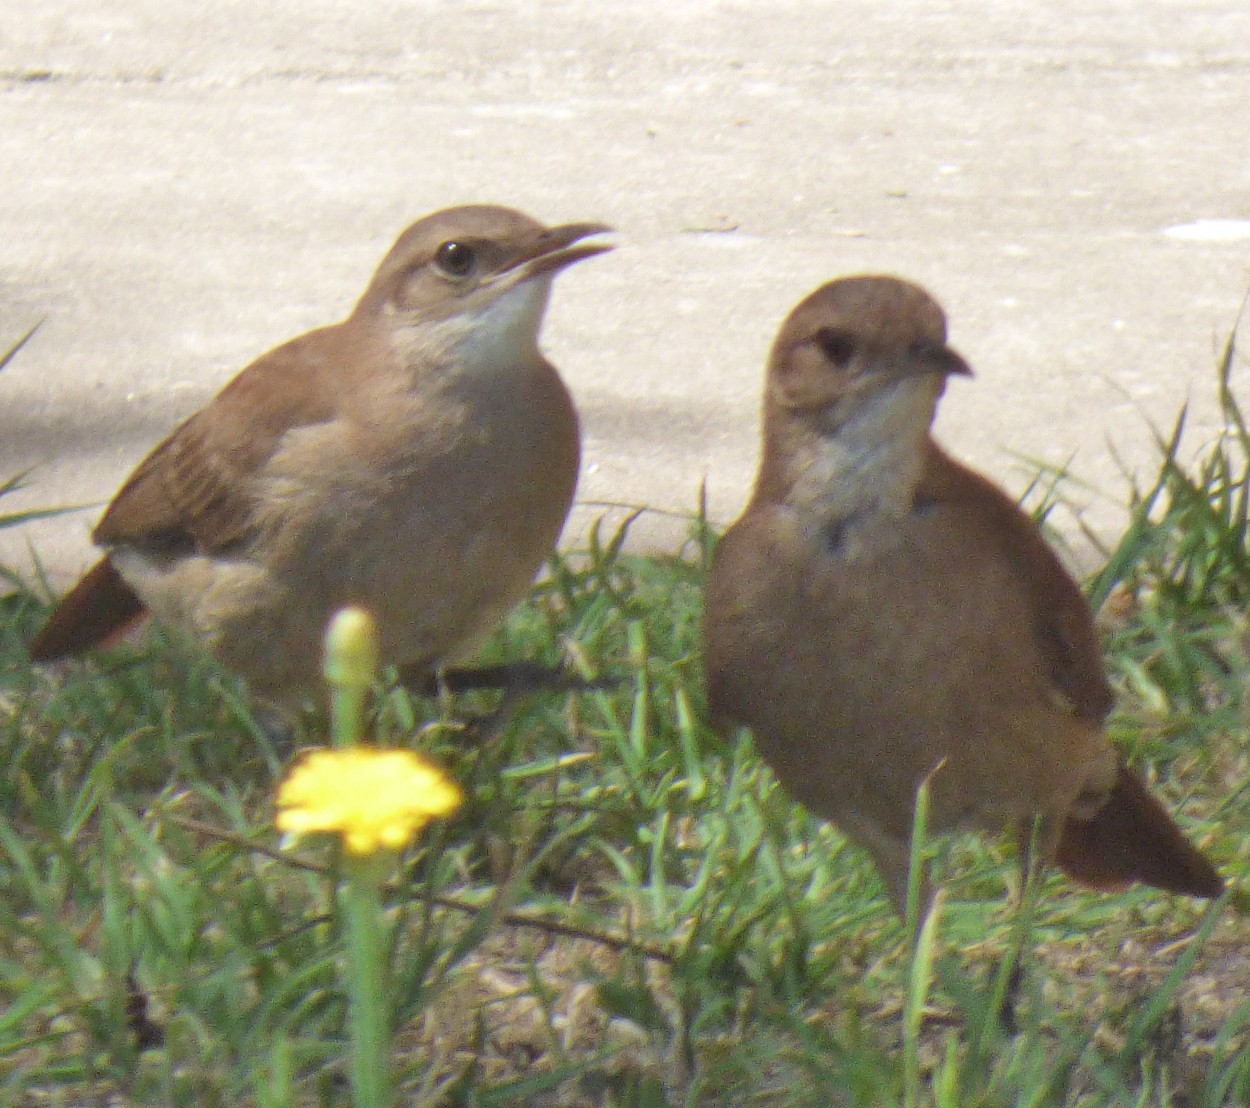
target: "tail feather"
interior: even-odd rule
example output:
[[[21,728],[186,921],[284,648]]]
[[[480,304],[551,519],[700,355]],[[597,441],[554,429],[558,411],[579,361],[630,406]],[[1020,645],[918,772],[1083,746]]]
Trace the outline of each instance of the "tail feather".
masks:
[[[1141,780],[1121,761],[1116,782],[1105,805],[1089,820],[1068,819],[1063,827],[1056,855],[1056,864],[1076,881],[1103,890],[1120,888],[1138,881],[1173,893],[1216,899],[1223,892],[1224,882],[1208,859],[1191,844],[1159,801],[1150,794]]]
[[[121,634],[147,613],[144,604],[115,569],[108,557],[104,557],[65,595],[46,623],[30,643],[30,657],[37,662],[51,661],[80,654]]]

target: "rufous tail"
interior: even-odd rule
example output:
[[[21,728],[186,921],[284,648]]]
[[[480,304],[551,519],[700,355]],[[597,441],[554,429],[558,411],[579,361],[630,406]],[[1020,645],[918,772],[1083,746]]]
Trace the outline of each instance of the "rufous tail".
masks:
[[[1221,896],[1225,882],[1204,855],[1191,844],[1159,801],[1148,792],[1143,782],[1121,760],[1117,780],[1105,805],[1089,820],[1068,819],[1063,827],[1055,859],[1057,865],[1077,882],[1103,890],[1121,888],[1135,881],[1175,893],[1208,898]]]
[[[114,568],[108,557],[104,557],[64,596],[46,623],[30,643],[30,657],[37,662],[51,661],[79,654],[122,634],[147,613],[144,604]]]

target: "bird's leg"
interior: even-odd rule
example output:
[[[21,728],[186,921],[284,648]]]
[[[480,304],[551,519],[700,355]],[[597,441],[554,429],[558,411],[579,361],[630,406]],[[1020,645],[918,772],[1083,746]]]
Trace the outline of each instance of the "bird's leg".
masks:
[[[1057,826],[1053,819],[1040,815],[1030,821],[1022,820],[1017,828],[1018,856],[1020,873],[1019,894],[1012,945],[995,976],[995,990],[1002,995],[998,1007],[999,1023],[1008,1033],[1015,1034],[1019,1029],[1016,1012],[1026,973],[1026,961],[1034,928],[1037,899],[1041,871],[1050,852],[1047,847],[1057,836]]]
[[[399,683],[414,694],[431,697],[482,690],[499,690],[523,693],[610,690],[623,684],[625,677],[609,675],[589,679],[562,666],[549,666],[529,660],[471,667],[450,667],[436,672],[424,667],[400,667]]]
[[[486,747],[495,741],[516,718],[525,702],[531,694],[529,690],[504,686],[501,700],[494,710],[467,718],[464,722],[466,735],[471,737],[478,747]]]
[[[478,690],[500,690],[503,694],[501,702],[493,711],[480,715],[470,715],[460,720],[466,733],[478,745],[483,746],[494,740],[515,717],[525,698],[540,692],[557,693],[614,689],[626,679],[616,674],[587,679],[563,666],[550,666],[528,660],[473,667],[453,667],[431,671],[428,667],[400,667],[399,684],[416,695],[435,697],[446,707],[452,696]]]

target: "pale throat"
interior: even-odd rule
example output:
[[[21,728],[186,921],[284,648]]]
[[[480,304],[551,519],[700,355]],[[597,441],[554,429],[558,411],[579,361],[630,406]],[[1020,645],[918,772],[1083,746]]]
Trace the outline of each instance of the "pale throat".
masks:
[[[842,540],[851,541],[857,533],[881,523],[897,520],[912,512],[916,489],[922,476],[927,456],[929,431],[941,385],[940,377],[926,376],[905,379],[862,400],[852,415],[835,428],[813,433],[794,457],[788,502],[816,529],[836,532]]]
[[[548,299],[550,278],[538,277],[520,283],[482,305],[466,304],[463,309],[440,319],[416,318],[408,325],[398,316],[392,331],[392,347],[405,364],[427,369],[436,365],[455,377],[489,379],[518,366],[539,360],[538,336]]]

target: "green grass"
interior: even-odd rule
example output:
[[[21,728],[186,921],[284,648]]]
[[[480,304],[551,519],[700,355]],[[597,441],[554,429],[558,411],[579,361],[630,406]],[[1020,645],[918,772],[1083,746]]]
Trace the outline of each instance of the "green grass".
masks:
[[[699,665],[700,590],[715,536],[697,516],[684,547],[667,559],[623,553],[624,530],[593,535],[588,552],[562,559],[488,647],[488,659],[531,658],[629,674],[619,691],[534,697],[495,741],[478,745],[456,718],[494,703],[483,693],[448,706],[387,692],[376,721],[382,739],[424,749],[464,786],[468,801],[452,821],[428,828],[386,892],[397,927],[389,958],[395,1065],[404,1104],[525,1105],[1216,1105],[1250,1102],[1250,991],[1244,915],[1137,888],[1116,897],[1083,893],[1052,872],[1015,911],[1016,861],[1008,845],[976,837],[928,843],[944,890],[913,951],[865,856],[786,800],[743,736],[718,737],[706,728]],[[55,672],[31,669],[22,646],[48,610],[43,597],[20,587],[0,604],[0,1104],[347,1104],[342,928],[324,853],[279,849],[271,824],[273,786],[290,752],[274,748],[252,717],[240,687],[209,663],[160,638]],[[1104,610],[1109,664],[1121,694],[1111,733],[1231,880],[1245,880],[1250,850],[1245,688],[1250,672],[1250,440],[1226,388],[1227,432],[1186,470],[1176,429],[1155,484],[1134,494],[1129,528],[1088,588]],[[1015,1036],[998,1025],[1004,959],[1019,949],[1027,965]]]

